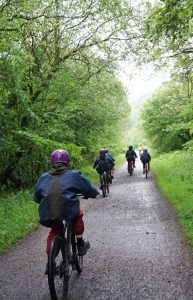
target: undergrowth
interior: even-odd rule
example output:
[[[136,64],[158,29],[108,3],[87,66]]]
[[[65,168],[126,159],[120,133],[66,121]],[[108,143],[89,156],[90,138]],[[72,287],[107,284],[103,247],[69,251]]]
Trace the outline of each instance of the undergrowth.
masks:
[[[191,245],[193,246],[193,155],[188,152],[178,152],[173,152],[175,153],[161,155],[160,157],[152,160],[152,168],[156,176],[158,185],[163,193],[166,195],[171,204],[175,207],[178,219]]]

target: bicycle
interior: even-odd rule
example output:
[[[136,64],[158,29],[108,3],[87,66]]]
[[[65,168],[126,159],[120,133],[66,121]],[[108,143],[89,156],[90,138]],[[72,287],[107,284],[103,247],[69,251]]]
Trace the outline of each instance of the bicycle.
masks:
[[[129,159],[128,164],[128,172],[130,175],[130,177],[133,173],[133,161],[130,161]]]
[[[80,274],[83,268],[83,256],[78,255],[77,245],[75,236],[72,231],[71,225],[71,221],[63,221],[64,225],[63,236],[57,235],[52,239],[48,256],[48,282],[51,298],[53,300],[57,300],[61,299],[63,300],[67,300],[68,294],[68,290],[69,282],[72,272],[75,270]],[[63,288],[61,285],[61,280],[63,283]]]
[[[146,161],[144,169],[145,176],[147,179],[148,175],[148,171],[149,173],[148,168],[148,163]]]
[[[107,172],[105,171],[101,174],[100,178],[100,182],[103,195],[104,198],[108,192],[109,194],[109,176]]]

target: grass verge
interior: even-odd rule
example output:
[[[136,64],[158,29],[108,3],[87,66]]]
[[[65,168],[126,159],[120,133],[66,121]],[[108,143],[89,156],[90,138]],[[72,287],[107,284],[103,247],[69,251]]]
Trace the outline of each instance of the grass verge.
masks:
[[[181,151],[163,155],[158,158],[152,160],[152,168],[156,176],[158,185],[163,193],[166,195],[172,205],[175,207],[179,221],[191,245],[193,246],[193,154],[186,152],[179,152]]]
[[[0,236],[0,253],[4,252],[8,248],[17,240],[28,234],[34,230],[38,225],[38,218],[37,207],[36,203],[32,201],[32,192],[25,190],[27,191],[22,191],[15,193],[3,193],[0,197],[0,229],[1,227]]]

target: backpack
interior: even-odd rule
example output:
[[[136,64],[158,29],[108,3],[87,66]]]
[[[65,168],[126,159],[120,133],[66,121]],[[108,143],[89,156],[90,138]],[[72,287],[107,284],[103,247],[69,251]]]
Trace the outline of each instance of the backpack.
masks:
[[[134,159],[134,155],[132,150],[128,150],[126,153],[126,156],[127,160],[131,161],[132,160]]]
[[[104,160],[100,159],[96,168],[97,172],[100,174],[101,174],[105,171],[108,172],[109,170],[109,164]]]
[[[140,160],[144,163],[151,161],[150,160],[149,154],[147,153],[143,153],[140,158]]]

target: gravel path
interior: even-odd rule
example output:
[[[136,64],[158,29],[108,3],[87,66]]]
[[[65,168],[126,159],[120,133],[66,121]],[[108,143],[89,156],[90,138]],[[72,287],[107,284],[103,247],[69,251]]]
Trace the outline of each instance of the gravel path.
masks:
[[[175,212],[156,188],[153,174],[151,172],[147,180],[142,173],[139,161],[132,177],[126,173],[126,163],[116,173],[116,178],[110,189],[110,194],[104,199],[101,195],[96,199],[82,200],[82,204],[85,214],[84,218],[86,227],[85,233],[91,244],[91,248],[85,258],[83,273],[79,277],[74,274],[71,279],[69,296],[69,300],[173,300],[193,300],[193,252],[183,238],[180,227],[176,224]],[[45,300],[50,299],[48,289],[47,278],[43,275],[46,263],[45,244],[47,232],[46,228],[42,227],[34,233],[20,242],[8,252],[0,257],[0,300],[10,300],[14,299],[27,300]]]

